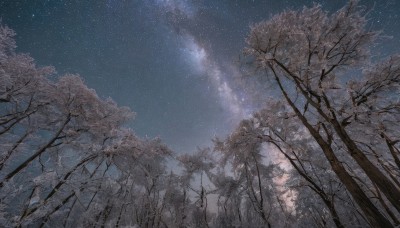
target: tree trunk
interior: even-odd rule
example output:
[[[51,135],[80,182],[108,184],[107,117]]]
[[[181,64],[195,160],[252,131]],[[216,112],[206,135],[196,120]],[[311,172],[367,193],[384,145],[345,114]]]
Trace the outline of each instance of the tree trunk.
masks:
[[[389,178],[382,173],[366,156],[357,146],[347,133],[343,126],[338,121],[334,110],[331,106],[329,100],[323,91],[321,96],[313,95],[319,100],[323,101],[325,104],[327,109],[330,110],[331,117],[323,111],[319,104],[311,99],[310,91],[303,88],[297,76],[292,73],[288,68],[279,61],[275,60],[276,64],[291,77],[297,88],[308,102],[314,107],[321,117],[331,124],[341,140],[346,146],[350,155],[363,170],[370,180],[378,186],[381,191],[398,211],[400,213],[400,190],[391,182]],[[280,80],[275,71],[274,67],[271,64],[270,67],[273,72],[281,90],[284,94],[286,100],[290,99],[287,95],[282,86]],[[298,109],[293,102],[291,102],[290,107]],[[298,113],[302,116],[301,112]]]
[[[280,89],[286,100],[297,116],[313,137],[319,145],[323,152],[325,156],[328,160],[333,170],[344,185],[360,208],[364,213],[368,221],[372,227],[394,227],[389,221],[375,206],[370,200],[360,187],[342,165],[327,142],[323,138],[308,122],[307,120],[298,109],[288,95],[284,89],[273,67],[271,66],[273,72]]]
[[[371,181],[378,186],[379,189],[397,210],[400,213],[400,191],[389,178],[380,171],[366,156],[357,146],[340,124],[336,120],[332,123],[337,133],[342,140],[346,146],[350,155],[364,171]]]

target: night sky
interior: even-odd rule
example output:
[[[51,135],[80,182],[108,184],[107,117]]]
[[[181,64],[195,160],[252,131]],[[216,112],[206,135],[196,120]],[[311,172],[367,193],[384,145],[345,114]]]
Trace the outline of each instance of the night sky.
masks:
[[[128,124],[140,137],[160,137],[166,144],[179,153],[194,151],[196,147],[210,145],[213,136],[223,136],[231,130],[239,120],[248,116],[261,103],[251,92],[236,84],[241,74],[239,60],[250,25],[265,19],[286,9],[301,9],[303,5],[310,6],[315,2],[321,4],[328,12],[334,12],[345,4],[347,0],[288,0],[284,1],[268,0],[262,1],[240,0],[141,0],[0,0],[0,15],[2,22],[16,31],[16,38],[19,52],[30,53],[39,66],[50,65],[55,66],[59,74],[74,73],[81,75],[89,87],[95,89],[101,98],[111,97],[120,105],[130,107],[137,114],[135,120]],[[365,5],[369,11],[369,29],[382,30],[384,35],[389,37],[373,48],[375,57],[400,52],[400,0],[361,0],[360,5]]]

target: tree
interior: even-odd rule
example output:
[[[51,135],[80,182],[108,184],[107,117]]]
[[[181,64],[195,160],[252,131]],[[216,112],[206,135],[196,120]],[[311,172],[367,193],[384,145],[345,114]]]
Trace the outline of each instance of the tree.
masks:
[[[38,68],[28,55],[15,53],[14,31],[4,26],[0,26],[0,142],[2,146],[0,150],[0,225],[6,227],[20,227],[33,226],[38,227],[125,226],[138,225],[142,227],[183,227],[192,222],[183,217],[191,212],[189,196],[183,186],[181,177],[167,172],[168,159],[172,158],[173,152],[158,139],[141,139],[135,135],[131,129],[124,128],[123,124],[135,114],[127,108],[118,106],[112,99],[101,99],[93,89],[88,88],[79,76],[70,74],[49,78],[56,71],[51,67]],[[174,215],[181,216],[178,220]]]
[[[245,209],[246,213],[253,212],[256,216],[242,225],[245,226],[264,226],[268,227],[281,226],[285,226],[291,219],[291,213],[284,201],[289,200],[285,195],[285,191],[280,190],[275,180],[282,178],[283,173],[280,167],[275,164],[269,164],[265,159],[264,151],[263,128],[259,127],[251,120],[243,120],[231,135],[224,141],[215,140],[216,146],[215,150],[222,154],[221,165],[231,167],[234,177],[230,180],[226,177],[221,180],[221,177],[215,178],[216,185],[220,186],[221,190],[228,190],[228,192],[220,191],[220,195],[228,200],[231,194],[239,194],[236,192],[241,192],[244,203],[251,207]],[[223,188],[219,182],[224,181],[228,186]],[[230,189],[229,186],[234,186],[240,189]],[[287,218],[284,220],[277,220],[283,217]],[[259,223],[255,223],[258,217]]]
[[[376,157],[385,157],[384,162],[387,167],[395,164],[398,158],[397,135],[388,133],[399,129],[399,101],[395,98],[398,93],[400,79],[399,68],[399,56],[393,56],[385,61],[372,64],[369,58],[369,48],[379,34],[365,29],[367,21],[361,8],[357,6],[357,1],[350,1],[346,6],[330,16],[318,6],[297,11],[287,11],[253,26],[247,40],[248,47],[245,49],[245,53],[258,69],[263,70],[266,76],[275,82],[284,102],[290,107],[301,125],[305,128],[319,147],[339,179],[344,185],[372,227],[392,227],[392,223],[381,209],[381,205],[375,203],[370,199],[369,191],[376,188],[388,202],[391,213],[400,213],[400,190],[398,184],[398,169],[392,173],[388,172],[382,167],[375,165]],[[339,157],[343,151],[351,166],[347,167],[345,161]],[[353,176],[353,172],[362,177],[364,174],[367,178],[362,181]],[[357,80],[349,74],[355,72],[360,75]],[[371,152],[377,155],[371,156]]]
[[[118,107],[111,99],[103,100],[98,97],[94,90],[88,88],[80,77],[75,75],[66,75],[59,77],[55,80],[51,80],[47,77],[55,72],[52,67],[39,68],[35,66],[34,60],[26,54],[15,54],[15,43],[13,39],[14,31],[4,26],[0,26],[0,142],[2,146],[0,150],[0,192],[2,217],[0,222],[4,226],[19,226],[32,225],[43,226],[61,215],[66,217],[62,219],[64,226],[69,221],[69,217],[76,216],[76,212],[81,211],[91,210],[97,196],[102,194],[110,196],[107,183],[118,181],[118,175],[108,177],[106,173],[115,166],[112,159],[115,155],[127,150],[133,154],[137,153],[136,147],[142,143],[128,131],[122,129],[122,124],[133,116],[132,112],[124,107]],[[77,201],[81,203],[87,201],[86,208],[79,207]],[[108,213],[102,213],[103,217]]]
[[[196,227],[210,227],[211,215],[208,206],[208,201],[209,195],[214,193],[216,191],[211,186],[210,180],[213,176],[211,171],[215,166],[215,161],[212,156],[211,151],[208,147],[203,149],[198,148],[194,154],[190,155],[186,154],[182,155],[177,158],[183,168],[181,176],[181,184],[183,189],[194,195],[193,199],[195,200],[192,206],[191,212],[192,212],[190,224]],[[205,182],[210,184],[204,184]]]
[[[346,206],[351,200],[347,195],[340,182],[332,173],[328,167],[329,163],[321,156],[321,152],[311,137],[301,125],[293,112],[283,103],[279,101],[269,101],[265,109],[256,112],[252,118],[243,121],[225,141],[217,148],[222,148],[225,154],[232,154],[239,146],[242,152],[241,155],[235,155],[238,162],[243,161],[244,154],[254,151],[260,155],[265,152],[267,157],[272,158],[274,166],[282,166],[289,175],[284,181],[279,183],[291,189],[293,193],[291,198],[286,197],[284,192],[279,192],[277,196],[281,198],[281,205],[288,205],[291,199],[295,204],[285,211],[291,211],[296,214],[296,220],[298,224],[306,224],[311,225],[310,221],[306,221],[308,217],[313,217],[315,222],[325,226],[331,226],[332,220],[337,227],[344,227],[344,224],[356,226],[360,223],[366,225],[366,223],[356,221],[364,219],[356,214],[359,212],[351,206]],[[293,168],[288,170],[288,165]],[[264,182],[269,179],[263,178]],[[267,191],[271,192],[272,188]],[[321,214],[324,210],[326,213]]]

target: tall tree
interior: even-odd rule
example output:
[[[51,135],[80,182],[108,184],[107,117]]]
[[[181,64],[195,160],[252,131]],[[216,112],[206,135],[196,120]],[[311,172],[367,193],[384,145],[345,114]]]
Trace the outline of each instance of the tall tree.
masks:
[[[375,165],[374,157],[369,156],[368,148],[379,154],[393,154],[395,143],[387,142],[382,131],[377,131],[367,136],[376,135],[375,139],[381,141],[376,145],[362,139],[364,130],[379,126],[383,129],[393,129],[388,120],[399,120],[398,111],[399,101],[395,99],[400,80],[398,56],[391,57],[386,61],[373,66],[369,60],[369,48],[379,34],[365,29],[367,20],[361,8],[357,6],[357,1],[350,1],[345,7],[330,16],[319,7],[305,8],[301,11],[287,11],[253,26],[247,41],[248,47],[244,50],[253,63],[275,82],[285,102],[289,105],[296,116],[321,149],[334,171],[365,215],[372,227],[391,227],[391,223],[370,199],[366,191],[339,159],[335,145],[339,145],[358,166],[351,168],[360,171],[368,177],[369,188],[376,186],[389,202],[396,213],[400,212],[400,189],[396,184],[399,179],[392,178],[381,168]],[[372,70],[361,72],[359,69],[373,68]],[[354,72],[361,75],[355,81]],[[396,136],[392,135],[389,140],[396,140]],[[380,146],[387,144],[386,149]],[[393,91],[392,95],[386,96]]]

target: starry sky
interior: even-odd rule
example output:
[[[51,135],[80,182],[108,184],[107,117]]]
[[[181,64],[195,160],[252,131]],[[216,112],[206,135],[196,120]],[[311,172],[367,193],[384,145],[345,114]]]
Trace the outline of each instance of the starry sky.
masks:
[[[333,12],[342,7],[347,0],[281,0],[152,0],[0,0],[0,15],[2,22],[16,31],[16,38],[19,52],[30,53],[39,66],[51,65],[55,66],[59,74],[74,73],[81,75],[89,87],[95,89],[101,98],[112,97],[119,105],[128,106],[137,113],[135,120],[128,124],[140,137],[160,137],[166,144],[179,153],[193,152],[196,148],[209,145],[214,136],[224,136],[242,119],[249,116],[262,103],[256,93],[240,85],[241,71],[240,57],[250,25],[269,18],[274,14],[287,9],[301,9],[304,5],[309,6],[316,2],[322,5],[325,10]],[[400,48],[400,0],[361,0],[359,5],[364,5],[370,11],[368,28],[381,31],[388,38],[372,48],[375,56],[383,56],[398,52]]]

